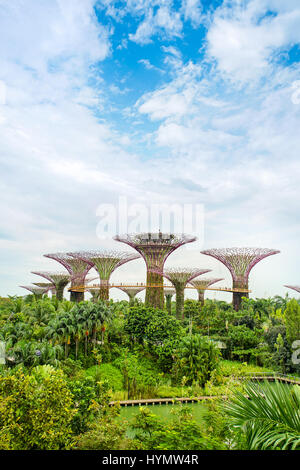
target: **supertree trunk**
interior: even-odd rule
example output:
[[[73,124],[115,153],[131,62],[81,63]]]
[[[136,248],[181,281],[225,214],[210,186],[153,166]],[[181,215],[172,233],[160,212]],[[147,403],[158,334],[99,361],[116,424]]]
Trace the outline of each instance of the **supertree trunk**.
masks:
[[[172,298],[173,294],[167,294],[169,293],[165,294],[166,302],[166,308],[169,314],[173,313],[172,312]]]
[[[176,316],[178,320],[182,319],[184,316],[183,317],[184,301],[184,286],[180,285],[176,286],[175,285],[176,295]]]
[[[154,307],[155,308],[164,309],[164,294],[163,279],[163,275],[149,271],[147,273],[147,285],[145,301],[145,305]],[[148,287],[153,286],[155,287]]]
[[[135,294],[131,293],[128,293],[129,301],[129,305],[132,306],[134,305],[135,298]]]
[[[204,305],[204,292],[206,291],[202,290],[199,289],[198,292],[198,303],[199,301],[200,305]]]
[[[56,298],[60,301],[64,300],[63,299],[63,296],[65,285],[58,285],[56,288]]]
[[[144,259],[147,269],[147,282],[145,302],[146,305],[161,309],[164,305],[164,299],[163,286],[163,282],[162,273],[164,266],[164,264],[169,255],[182,245],[195,241],[197,237],[194,237],[182,234],[163,233],[160,231],[156,233],[154,232],[135,234],[128,234],[120,236],[115,236],[114,239],[127,244],[139,252]],[[154,276],[149,272],[158,270],[162,272],[158,276]],[[160,287],[150,287],[153,285],[157,285]]]
[[[100,299],[104,301],[109,301],[109,281],[107,280],[100,280],[99,298]]]
[[[233,302],[232,300],[233,307],[235,311],[239,311],[241,306],[242,301],[242,297],[250,298],[249,297],[249,293],[247,292],[233,292]],[[234,280],[233,283],[233,288],[240,289],[247,289],[248,291],[248,284],[246,283],[242,280]]]

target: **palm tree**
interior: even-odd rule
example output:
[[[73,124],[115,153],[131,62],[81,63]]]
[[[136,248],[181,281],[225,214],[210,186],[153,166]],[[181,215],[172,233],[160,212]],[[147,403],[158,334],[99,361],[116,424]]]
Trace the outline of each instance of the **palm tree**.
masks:
[[[254,383],[249,383],[245,385],[245,395],[240,392],[236,392],[230,402],[223,405],[225,411],[235,428],[243,432],[246,438],[247,447],[251,450],[289,450],[300,449],[300,386],[294,386],[292,387],[278,382],[272,383],[266,382],[262,385]]]

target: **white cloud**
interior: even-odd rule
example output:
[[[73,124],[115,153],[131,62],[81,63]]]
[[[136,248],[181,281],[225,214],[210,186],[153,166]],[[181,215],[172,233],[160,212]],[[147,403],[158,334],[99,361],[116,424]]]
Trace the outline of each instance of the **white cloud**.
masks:
[[[203,20],[202,15],[202,6],[201,1],[197,0],[183,0],[182,3],[182,9],[185,21],[186,20],[190,20],[193,27],[195,27],[195,28],[200,25]]]
[[[180,37],[182,30],[182,22],[180,13],[174,10],[171,1],[166,2],[153,2],[155,7],[157,3],[158,3],[158,8],[154,11],[153,7],[148,4],[144,6],[142,11],[145,16],[142,22],[138,26],[137,31],[133,34],[129,34],[129,39],[140,44],[146,44],[152,42],[152,37],[155,35],[163,35],[169,38]],[[135,8],[133,11],[141,12]],[[127,6],[130,12],[130,5]]]
[[[284,49],[300,43],[300,6],[298,2],[282,2],[271,0],[250,0],[243,5],[238,1],[233,2],[233,6],[226,4],[218,9],[214,16],[207,34],[207,51],[210,57],[216,59],[219,70],[234,81],[248,82],[259,79],[264,75],[273,72],[272,61],[273,55]],[[277,15],[266,15],[271,10]]]

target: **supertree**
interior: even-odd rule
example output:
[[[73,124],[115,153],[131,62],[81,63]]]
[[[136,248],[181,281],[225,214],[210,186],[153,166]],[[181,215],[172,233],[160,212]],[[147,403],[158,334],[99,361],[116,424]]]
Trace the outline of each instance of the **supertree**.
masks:
[[[56,296],[58,300],[63,300],[63,295],[65,286],[70,282],[70,274],[66,273],[46,272],[32,272],[32,274],[35,274],[40,276],[43,277],[48,280],[53,284],[54,284],[56,292]]]
[[[71,283],[71,287],[82,286],[84,285],[86,276],[90,269],[91,269],[91,265],[85,261],[81,259],[73,257],[66,253],[56,253],[52,254],[45,254],[44,257],[52,259],[62,264],[66,268],[70,275]],[[71,291],[70,296],[70,300],[75,302],[79,302],[84,300],[84,290],[80,291]]]
[[[283,286],[286,287],[290,289],[294,290],[298,292],[300,292],[300,286],[296,286],[287,285]]]
[[[32,293],[33,294],[35,298],[41,298],[47,291],[48,293],[48,288],[35,286],[34,285],[32,286],[18,286],[25,289],[26,289]]]
[[[105,250],[97,251],[67,253],[69,255],[77,259],[80,259],[88,263],[90,267],[94,267],[98,272],[100,277],[100,293],[99,297],[103,300],[109,300],[109,280],[112,273],[119,267],[124,264],[128,262],[136,259],[140,257],[139,255],[129,253],[125,252],[120,252],[112,250],[110,251]]]
[[[88,292],[91,294],[92,298],[92,302],[97,302],[100,298],[100,292],[101,292],[100,288],[88,288]]]
[[[161,275],[168,279],[173,285],[175,289],[176,293],[176,315],[179,320],[182,316],[184,304],[184,290],[187,284],[193,279],[198,276],[206,273],[211,271],[210,269],[188,268],[169,268],[164,271]],[[158,269],[154,271],[159,272]]]
[[[50,281],[49,283],[43,282],[39,282],[35,283],[31,283],[36,286],[41,287],[47,288],[48,293],[49,291],[53,294],[55,294],[55,287]]]
[[[205,290],[211,285],[224,279],[222,278],[208,279],[202,278],[204,279],[196,279],[191,281],[190,284],[197,289],[198,295],[198,299],[199,303],[203,305],[204,303],[204,298]]]
[[[161,273],[163,272],[165,262],[169,255],[178,248],[183,245],[195,241],[196,237],[186,235],[170,234],[159,232],[157,233],[127,234],[120,236],[118,235],[114,237],[115,240],[125,243],[132,247],[139,252],[144,259],[147,267],[147,285],[146,289],[145,304],[148,305],[159,308],[163,308],[164,302],[163,277]]]
[[[164,294],[166,301],[166,307],[167,311],[171,314],[171,302],[173,295],[177,292],[171,287],[165,287],[164,290]]]
[[[229,270],[231,274],[233,282],[233,289],[238,290],[233,293],[233,306],[235,310],[239,310],[241,303],[242,297],[248,297],[248,280],[251,269],[260,261],[269,256],[279,253],[281,251],[265,248],[217,248],[213,249],[205,250],[200,253],[211,256],[223,263]]]
[[[127,294],[129,298],[129,302],[131,306],[132,305],[137,294],[146,288],[144,287],[146,286],[129,286],[123,287],[119,286],[118,288]]]

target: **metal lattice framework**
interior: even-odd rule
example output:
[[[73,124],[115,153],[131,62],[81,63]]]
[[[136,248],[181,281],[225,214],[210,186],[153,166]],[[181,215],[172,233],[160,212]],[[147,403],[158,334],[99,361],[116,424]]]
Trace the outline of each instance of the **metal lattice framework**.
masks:
[[[233,288],[248,289],[248,278],[251,270],[258,262],[267,257],[281,252],[278,250],[263,248],[239,248],[235,247],[233,248],[217,248],[201,251],[201,253],[213,257],[224,264],[229,270],[232,276],[233,284]],[[233,304],[235,309],[238,310],[240,306],[242,295],[248,297],[247,293],[242,294],[237,292],[233,294]]]
[[[298,292],[300,292],[300,286],[296,286],[287,285],[283,286],[286,287],[290,289],[294,290]]]
[[[70,275],[71,282],[71,286],[74,287],[84,284],[85,280],[87,274],[91,268],[91,265],[85,261],[79,258],[75,258],[66,253],[55,253],[53,254],[45,254],[44,257],[52,259],[60,263],[66,268]],[[84,292],[79,292],[71,291],[70,300],[79,302],[84,300]]]
[[[25,289],[29,291],[36,296],[39,297],[43,295],[47,292],[48,292],[49,288],[44,287],[40,287],[36,286],[32,285],[34,286],[18,286]]]
[[[180,234],[163,233],[159,231],[155,233],[128,234],[115,236],[114,240],[125,243],[138,251],[145,261],[147,268],[147,285],[145,301],[146,305],[150,305],[159,308],[163,308],[164,303],[163,280],[162,274],[159,273],[163,271],[165,262],[169,255],[182,245],[196,241],[196,237],[188,235]],[[161,287],[152,288],[151,285],[161,285]],[[159,270],[154,273],[153,269]]]
[[[225,280],[222,278],[215,278],[213,279],[203,278],[201,279],[195,279],[190,282],[191,285],[197,289],[198,295],[198,300],[202,305],[204,302],[204,297],[205,291],[209,286],[222,280]]]
[[[63,295],[64,289],[66,286],[70,281],[70,274],[68,273],[61,273],[44,271],[42,272],[32,272],[32,274],[38,275],[48,280],[55,286],[57,299],[59,300],[63,300]]]
[[[176,314],[177,318],[181,318],[184,305],[184,290],[187,284],[193,279],[201,275],[211,271],[211,269],[187,268],[169,268],[162,272],[156,269],[153,269],[154,272],[158,272],[172,283],[175,289],[176,293]]]
[[[67,253],[72,257],[79,259],[87,263],[98,271],[100,278],[100,286],[101,291],[100,294],[100,298],[104,300],[109,300],[109,280],[112,273],[119,267],[128,262],[139,258],[141,256],[133,253],[122,252],[111,250],[102,250],[100,251],[96,250],[92,251],[79,252]]]
[[[132,286],[128,286],[126,287],[117,287],[124,292],[128,295],[130,304],[132,304],[133,303],[136,296],[139,293],[145,289],[145,286],[138,287]]]
[[[52,289],[53,287],[55,290],[55,285],[54,287],[53,283],[49,282],[50,283],[42,282],[36,282],[32,283],[32,284],[39,287],[48,288],[48,290]]]

